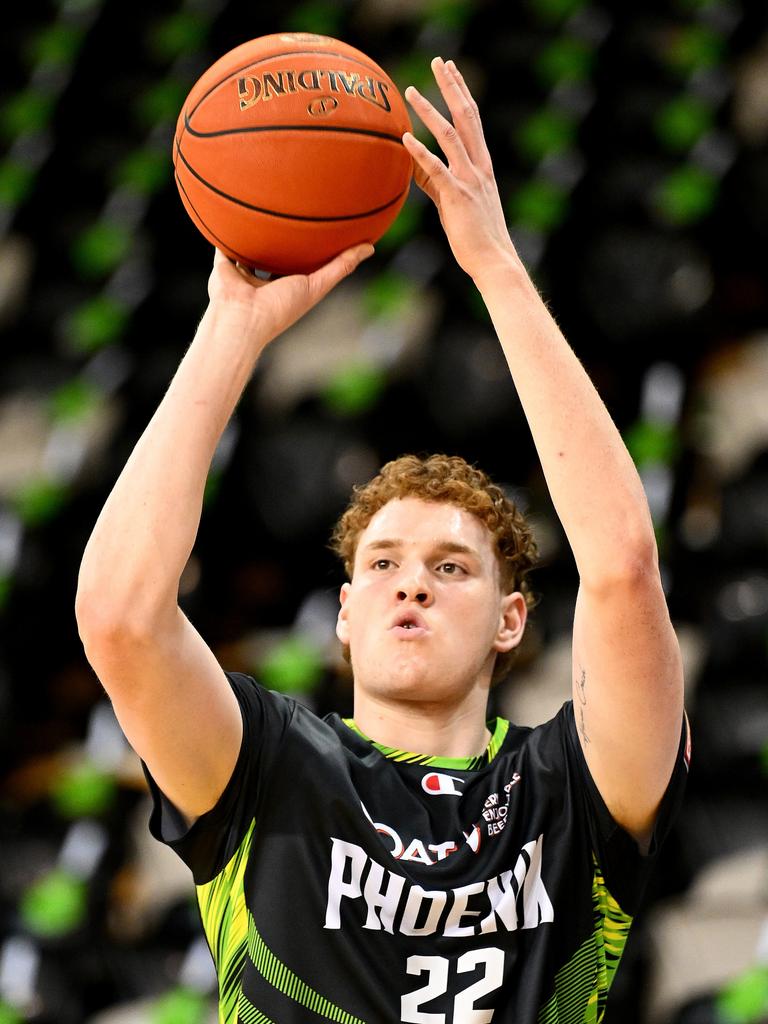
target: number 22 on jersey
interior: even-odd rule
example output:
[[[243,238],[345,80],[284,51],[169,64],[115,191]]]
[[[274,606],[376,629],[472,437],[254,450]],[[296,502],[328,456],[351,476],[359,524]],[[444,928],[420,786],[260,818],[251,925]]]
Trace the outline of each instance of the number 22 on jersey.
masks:
[[[495,1009],[475,1009],[475,1001],[500,987],[503,981],[504,951],[498,948],[492,947],[467,952],[456,959],[456,972],[460,974],[472,972],[481,965],[485,969],[481,978],[456,993],[450,1018],[444,1013],[429,1012],[421,1009],[422,1005],[449,992],[451,960],[445,957],[428,955],[411,955],[406,962],[406,972],[410,975],[420,976],[427,973],[427,984],[401,997],[401,1024],[490,1024]]]

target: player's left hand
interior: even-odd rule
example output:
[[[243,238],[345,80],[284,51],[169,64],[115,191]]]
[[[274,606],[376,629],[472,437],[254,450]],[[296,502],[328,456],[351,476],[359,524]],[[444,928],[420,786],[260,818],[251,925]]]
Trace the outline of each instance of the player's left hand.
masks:
[[[454,123],[449,121],[411,85],[406,89],[405,96],[415,112],[435,137],[448,161],[447,166],[410,133],[405,133],[402,142],[414,160],[416,182],[437,206],[442,224],[457,262],[477,282],[487,270],[497,267],[500,260],[511,257],[518,262],[506,224],[489,152],[485,140],[477,105],[455,63],[438,57],[432,61],[431,68]]]

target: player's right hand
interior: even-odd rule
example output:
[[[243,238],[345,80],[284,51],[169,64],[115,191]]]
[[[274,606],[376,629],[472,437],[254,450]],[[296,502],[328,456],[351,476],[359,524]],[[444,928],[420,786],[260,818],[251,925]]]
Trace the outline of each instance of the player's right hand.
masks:
[[[212,305],[230,312],[244,313],[265,342],[271,340],[292,325],[314,306],[344,278],[354,271],[361,262],[373,254],[373,246],[366,243],[342,252],[326,264],[310,274],[298,274],[270,279],[257,278],[249,268],[234,263],[219,250],[215,250],[213,269],[208,282],[209,297]]]

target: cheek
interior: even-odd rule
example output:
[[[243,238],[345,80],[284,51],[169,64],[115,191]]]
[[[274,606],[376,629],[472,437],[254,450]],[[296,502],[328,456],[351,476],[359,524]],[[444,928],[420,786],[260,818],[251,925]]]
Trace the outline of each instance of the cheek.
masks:
[[[361,585],[348,597],[345,608],[345,619],[347,635],[350,641],[354,638],[360,638],[366,634],[375,618],[375,614],[372,607],[372,596],[369,592],[370,588]]]
[[[462,620],[466,627],[463,635],[467,636],[471,630],[470,643],[480,645],[492,644],[499,627],[500,617],[500,610],[497,604],[486,594],[484,594],[466,608]]]

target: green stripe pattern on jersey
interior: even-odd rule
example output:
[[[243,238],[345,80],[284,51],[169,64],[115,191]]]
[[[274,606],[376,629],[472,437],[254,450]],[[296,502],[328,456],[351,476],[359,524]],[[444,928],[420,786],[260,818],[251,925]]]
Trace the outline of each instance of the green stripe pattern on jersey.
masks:
[[[242,976],[247,950],[248,920],[243,881],[255,825],[255,819],[237,850],[224,869],[210,882],[197,886],[197,895],[203,926],[216,968],[219,986],[219,1024],[236,1024]],[[263,1018],[262,1024],[267,1024],[267,1018]]]
[[[509,721],[502,718],[496,718],[489,743],[483,754],[471,757],[445,757],[413,753],[399,748],[390,747],[372,740],[357,726],[353,719],[343,719],[344,724],[363,738],[387,758],[402,763],[416,764],[431,767],[458,770],[477,770],[486,766],[495,758],[507,734],[509,727]]]
[[[237,1021],[241,1024],[274,1024],[274,1022],[251,1004],[244,995],[241,995],[239,1006],[239,1011]]]
[[[219,1024],[274,1024],[271,1020],[252,1004],[242,992],[242,974],[248,958],[265,980],[283,994],[321,1017],[339,1024],[366,1024],[360,1018],[338,1007],[303,981],[271,951],[256,928],[252,915],[246,906],[243,881],[255,827],[254,819],[236,852],[223,870],[210,882],[197,886],[197,894],[203,926],[216,968],[219,985]]]
[[[366,1024],[361,1019],[337,1006],[302,980],[273,953],[257,930],[253,918],[249,911],[248,916],[248,955],[256,968],[266,981],[287,997],[305,1007],[320,1017],[342,1024]],[[241,1008],[240,1015],[244,1021],[246,1018]]]
[[[558,972],[555,979],[555,992],[538,1014],[538,1024],[598,1024],[604,1017],[608,992],[622,956],[633,918],[623,912],[607,888],[599,865],[595,859],[592,896],[595,925],[593,934],[582,944],[574,955]]]

